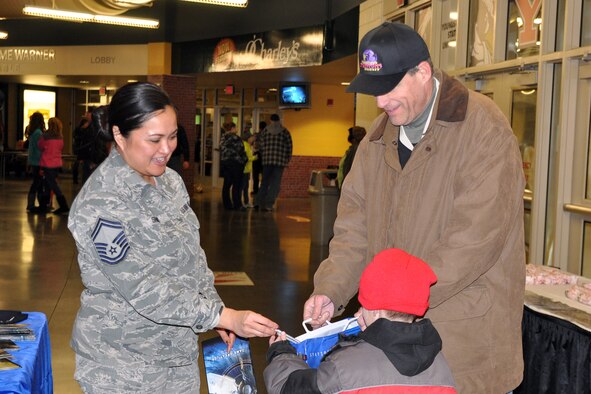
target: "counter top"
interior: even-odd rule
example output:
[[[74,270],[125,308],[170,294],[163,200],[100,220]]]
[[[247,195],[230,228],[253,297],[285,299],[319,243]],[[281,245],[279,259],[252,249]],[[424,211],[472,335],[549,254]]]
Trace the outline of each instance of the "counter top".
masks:
[[[579,327],[591,332],[591,307],[570,299],[566,297],[565,292],[571,285],[526,285],[525,290],[525,305],[538,312],[556,317],[571,322]]]

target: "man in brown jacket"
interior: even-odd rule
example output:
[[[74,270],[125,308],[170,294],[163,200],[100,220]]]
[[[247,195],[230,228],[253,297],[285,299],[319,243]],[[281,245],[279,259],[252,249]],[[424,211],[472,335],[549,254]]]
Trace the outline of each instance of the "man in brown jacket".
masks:
[[[442,337],[444,354],[449,363],[460,394],[508,393],[520,384],[523,372],[521,329],[524,289],[525,263],[523,223],[523,203],[524,179],[517,141],[505,117],[491,99],[467,89],[458,81],[433,68],[426,44],[414,30],[400,23],[385,23],[366,34],[359,47],[360,71],[347,90],[351,92],[373,95],[385,113],[378,117],[359,147],[351,170],[342,188],[329,256],[320,266],[314,277],[315,290],[304,306],[304,319],[312,318],[314,327],[341,313],[358,289],[359,279],[365,267],[379,251],[392,247],[403,249],[427,262],[440,280],[431,290],[430,308],[425,316],[431,320]]]

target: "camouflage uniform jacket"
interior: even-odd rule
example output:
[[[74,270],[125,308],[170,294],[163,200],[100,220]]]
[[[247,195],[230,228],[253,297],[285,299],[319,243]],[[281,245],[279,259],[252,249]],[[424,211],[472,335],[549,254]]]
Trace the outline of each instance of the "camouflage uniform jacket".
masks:
[[[185,365],[198,357],[197,333],[212,329],[217,325],[223,304],[213,285],[214,275],[207,266],[204,251],[200,246],[199,223],[189,204],[189,197],[180,176],[170,169],[156,179],[157,187],[147,184],[137,172],[130,168],[114,148],[109,157],[93,174],[85,184],[71,207],[68,226],[74,237],[78,250],[78,260],[85,289],[81,296],[81,305],[74,325],[71,344],[77,354],[100,363],[146,364],[167,367]]]

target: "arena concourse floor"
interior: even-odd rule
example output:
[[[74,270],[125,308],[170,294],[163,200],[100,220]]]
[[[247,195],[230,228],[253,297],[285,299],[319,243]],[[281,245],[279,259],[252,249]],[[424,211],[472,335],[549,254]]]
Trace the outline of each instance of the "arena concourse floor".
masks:
[[[216,274],[216,288],[227,306],[237,309],[251,309],[263,314],[275,321],[289,334],[296,336],[305,332],[301,324],[303,304],[313,289],[313,275],[319,264],[328,254],[328,246],[310,242],[310,198],[279,198],[274,212],[263,212],[250,209],[243,211],[227,211],[222,208],[220,189],[204,186],[203,192],[192,195],[192,206],[200,221],[201,244],[205,251],[209,266]],[[30,214],[26,212],[26,197],[31,179],[8,177],[0,185],[0,207],[2,218],[0,226],[0,309],[44,312],[48,318],[51,343],[54,393],[81,393],[74,379],[74,354],[69,345],[72,327],[79,305],[79,298],[83,288],[80,278],[75,243],[67,227],[67,216]],[[266,364],[265,356],[268,346],[268,338],[254,338],[250,342],[258,393],[266,393],[262,374]],[[59,182],[70,204],[80,188],[66,174]],[[202,359],[200,355],[201,393],[208,393]],[[357,305],[351,304],[344,314],[349,317],[355,312]],[[218,335],[212,331],[200,336],[200,341]]]

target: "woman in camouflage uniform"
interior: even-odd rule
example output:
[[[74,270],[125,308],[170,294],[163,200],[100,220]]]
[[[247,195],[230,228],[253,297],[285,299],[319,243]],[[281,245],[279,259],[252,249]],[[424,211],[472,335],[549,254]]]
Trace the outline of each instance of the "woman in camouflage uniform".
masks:
[[[84,185],[71,207],[68,227],[74,236],[78,250],[78,260],[85,289],[81,296],[81,305],[73,329],[72,346],[76,354],[76,379],[86,393],[140,392],[161,393],[199,393],[198,348],[198,334],[215,328],[231,348],[236,335],[248,337],[273,335],[278,325],[253,311],[240,311],[225,307],[213,286],[214,276],[207,266],[204,251],[200,246],[199,223],[189,204],[190,200],[180,175],[165,166],[176,146],[177,117],[170,99],[162,89],[150,83],[132,83],[119,89],[108,106],[97,109],[93,114],[94,125],[101,134],[114,142],[110,155],[95,171]]]

